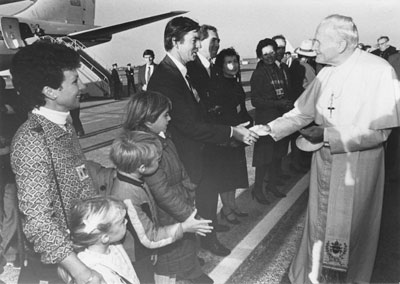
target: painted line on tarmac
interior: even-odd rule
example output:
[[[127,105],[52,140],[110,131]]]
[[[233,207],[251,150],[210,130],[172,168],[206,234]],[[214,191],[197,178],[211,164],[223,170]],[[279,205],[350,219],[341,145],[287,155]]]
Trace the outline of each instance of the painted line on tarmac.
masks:
[[[274,208],[261,220],[239,244],[232,250],[230,255],[226,257],[210,272],[209,276],[213,279],[215,284],[223,284],[227,282],[231,276],[258,245],[291,207],[301,195],[309,186],[309,173],[307,173],[298,181],[288,193],[286,198],[284,198],[278,202]]]

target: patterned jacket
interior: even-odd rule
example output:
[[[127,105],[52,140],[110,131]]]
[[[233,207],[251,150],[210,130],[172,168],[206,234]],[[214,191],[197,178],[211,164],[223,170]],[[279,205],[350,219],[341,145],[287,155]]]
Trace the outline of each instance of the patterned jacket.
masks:
[[[59,263],[72,252],[72,244],[69,238],[67,226],[60,199],[60,195],[68,218],[71,207],[76,201],[91,197],[99,193],[99,187],[104,193],[112,184],[112,180],[114,175],[113,170],[103,169],[97,164],[89,164],[86,160],[72,126],[68,122],[66,131],[56,124],[37,114],[31,114],[27,121],[21,126],[14,137],[12,145],[11,162],[16,178],[18,189],[19,208],[23,217],[24,232],[28,240],[34,244],[35,251],[42,254],[42,262],[47,263]],[[59,194],[56,182],[56,177],[59,185]],[[94,183],[92,177],[99,178]],[[54,172],[51,159],[54,165]],[[96,184],[98,188],[94,189]]]

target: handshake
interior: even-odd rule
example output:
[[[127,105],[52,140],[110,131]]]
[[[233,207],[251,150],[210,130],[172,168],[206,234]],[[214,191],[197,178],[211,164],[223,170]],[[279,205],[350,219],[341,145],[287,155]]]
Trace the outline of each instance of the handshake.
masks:
[[[248,145],[252,145],[258,140],[260,136],[265,136],[269,134],[271,130],[269,126],[267,125],[257,125],[253,126],[248,129],[246,127],[249,123],[250,122],[245,122],[247,123],[240,124],[231,128],[233,129],[232,137],[239,141],[240,141]]]

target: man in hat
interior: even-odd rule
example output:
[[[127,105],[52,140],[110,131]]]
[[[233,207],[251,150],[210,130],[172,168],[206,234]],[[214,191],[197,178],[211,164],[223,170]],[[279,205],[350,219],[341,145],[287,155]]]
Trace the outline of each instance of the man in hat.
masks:
[[[273,138],[278,140],[298,130],[314,148],[317,144],[319,148],[314,152],[311,167],[308,208],[306,218],[305,228],[299,250],[290,268],[289,277],[292,283],[317,283],[323,279],[327,282],[339,281],[346,283],[369,283],[373,268],[378,243],[384,184],[384,143],[388,137],[392,128],[400,126],[400,107],[398,103],[400,92],[393,68],[386,62],[358,48],[358,31],[351,17],[332,15],[323,20],[318,27],[315,35],[314,48],[317,62],[326,64],[296,102],[295,108],[268,124]],[[317,125],[301,130],[314,120]],[[339,278],[333,279],[332,274]]]
[[[133,68],[132,68],[130,63],[128,63],[127,66],[126,70],[125,68],[125,72],[127,79],[127,88],[128,98],[130,95],[130,88],[132,87],[134,93],[136,93],[136,89],[134,77],[134,72]]]
[[[115,100],[119,100],[121,99],[120,94],[121,79],[120,78],[117,67],[117,63],[113,63],[115,64],[112,64],[111,78],[112,82],[111,81],[113,88],[113,96]]]

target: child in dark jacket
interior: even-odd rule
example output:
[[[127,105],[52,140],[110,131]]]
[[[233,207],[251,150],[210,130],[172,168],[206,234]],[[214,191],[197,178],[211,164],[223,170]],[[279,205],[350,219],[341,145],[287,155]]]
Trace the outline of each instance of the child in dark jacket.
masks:
[[[113,185],[112,194],[123,201],[126,205],[131,227],[128,223],[128,229],[132,234],[126,236],[124,245],[129,255],[134,257],[134,266],[139,278],[142,283],[154,282],[159,283],[163,281],[163,276],[157,274],[153,276],[153,272],[151,258],[158,252],[153,249],[155,249],[169,245],[184,237],[184,233],[195,233],[204,235],[213,229],[207,224],[212,221],[206,220],[195,220],[196,209],[185,219],[165,225],[159,223],[157,208],[152,194],[143,179],[143,177],[154,174],[158,169],[162,151],[162,145],[156,135],[140,131],[124,131],[114,142],[111,148],[110,157],[117,169],[117,178]]]
[[[147,91],[139,93],[132,97],[128,104],[126,118],[124,124],[124,129],[128,131],[140,130],[156,135],[162,144],[162,154],[159,167],[155,173],[151,175],[145,176],[145,180],[149,187],[155,199],[159,215],[160,225],[164,226],[173,224],[177,222],[181,222],[190,216],[195,209],[194,204],[194,192],[195,186],[190,180],[179,157],[174,144],[170,138],[167,129],[168,123],[170,120],[169,112],[172,107],[171,101],[165,96],[159,93]],[[195,283],[213,283],[213,280],[203,273],[197,256],[198,250],[197,237],[193,234],[184,234],[183,238],[176,242],[158,250],[158,260],[155,267],[156,274],[165,277],[170,283],[179,280],[189,280]]]

